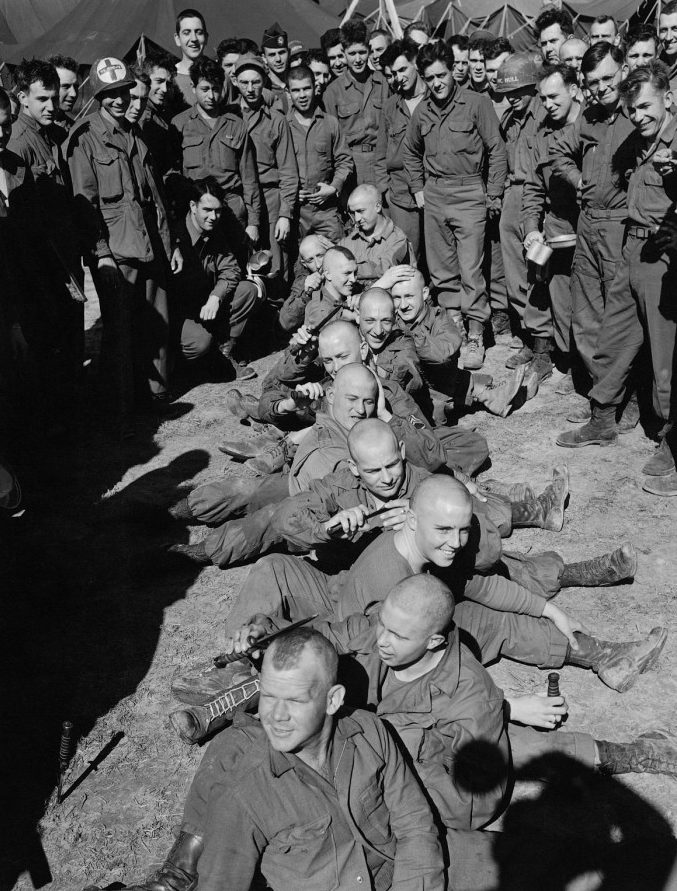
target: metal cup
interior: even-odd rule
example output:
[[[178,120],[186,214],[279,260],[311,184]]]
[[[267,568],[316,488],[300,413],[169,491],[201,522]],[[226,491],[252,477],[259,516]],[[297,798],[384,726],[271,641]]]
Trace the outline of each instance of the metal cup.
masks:
[[[526,257],[528,261],[539,267],[545,267],[553,253],[553,250],[546,244],[539,241],[533,241],[530,245],[526,252]]]

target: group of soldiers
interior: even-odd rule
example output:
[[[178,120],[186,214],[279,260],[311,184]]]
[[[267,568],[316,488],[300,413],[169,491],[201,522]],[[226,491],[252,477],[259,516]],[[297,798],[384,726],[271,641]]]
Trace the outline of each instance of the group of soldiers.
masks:
[[[534,24],[535,52],[516,52],[508,41],[483,31],[439,40],[421,21],[408,26],[401,40],[353,20],[323,35],[320,49],[306,49],[273,24],[260,41],[224,38],[210,59],[206,21],[199,11],[187,8],[177,18],[175,40],[181,59],[151,54],[134,66],[108,56],[90,67],[90,112],[73,119],[80,69],[73,59],[26,60],[14,70],[11,94],[0,90],[1,398],[12,396],[12,366],[31,360],[43,385],[45,421],[67,426],[77,402],[83,363],[83,265],[88,267],[99,298],[103,329],[100,369],[105,417],[115,436],[132,437],[138,410],[172,411],[171,380],[185,370],[239,382],[257,377],[251,359],[284,343],[257,396],[232,388],[224,393],[225,409],[260,430],[256,436],[218,444],[257,475],[205,482],[175,505],[128,502],[136,518],[207,525],[206,538],[170,548],[181,559],[225,567],[256,561],[227,619],[226,666],[200,668],[174,682],[184,706],[171,715],[174,728],[190,744],[213,737],[191,787],[177,840],[160,872],[140,888],[156,891],[248,889],[259,869],[271,888],[490,888],[512,868],[491,840],[521,766],[558,753],[607,774],[647,771],[677,776],[677,745],[662,731],[621,743],[557,729],[568,711],[562,695],[505,698],[483,666],[504,657],[551,670],[567,664],[593,671],[604,685],[622,694],[659,660],[668,632],[658,626],[636,641],[603,641],[553,602],[561,588],[615,585],[633,579],[638,561],[631,543],[584,562],[568,563],[555,551],[525,554],[502,549],[515,527],[561,531],[570,488],[567,465],[558,465],[545,489],[475,478],[491,454],[485,438],[455,421],[471,409],[505,416],[531,398],[558,366],[557,393],[581,395],[557,444],[568,448],[609,445],[638,423],[640,407],[659,445],[644,467],[646,492],[677,496],[671,384],[676,322],[671,305],[672,259],[677,248],[677,161],[671,80],[677,78],[677,1],[662,5],[657,27],[639,24],[621,37],[613,18],[600,16],[583,41],[565,10],[546,7]],[[510,347],[502,381],[482,371],[487,343]],[[276,633],[262,656],[257,642]]]

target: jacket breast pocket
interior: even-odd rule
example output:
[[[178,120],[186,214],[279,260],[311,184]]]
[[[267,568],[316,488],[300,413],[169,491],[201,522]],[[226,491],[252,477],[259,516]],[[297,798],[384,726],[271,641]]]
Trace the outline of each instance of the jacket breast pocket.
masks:
[[[343,119],[351,117],[360,113],[361,108],[359,103],[345,103],[337,106],[337,118]]]
[[[203,141],[201,137],[185,137],[182,144],[184,168],[188,170],[202,167]]]
[[[285,829],[270,839],[262,860],[262,872],[273,887],[295,888],[299,891],[314,891],[321,888],[330,891],[338,887],[337,852],[331,824],[331,814],[326,814],[315,820]]]
[[[93,163],[97,178],[100,200],[105,203],[117,201],[123,197],[124,192],[122,178],[121,164],[117,155],[111,154],[94,156]]]
[[[239,156],[234,138],[230,137],[225,133],[219,137],[218,143],[219,149],[219,161],[222,170],[233,173],[239,171]]]
[[[439,128],[435,126],[432,121],[423,121],[420,126],[420,133],[424,143],[426,155],[432,157],[437,155],[439,146]]]

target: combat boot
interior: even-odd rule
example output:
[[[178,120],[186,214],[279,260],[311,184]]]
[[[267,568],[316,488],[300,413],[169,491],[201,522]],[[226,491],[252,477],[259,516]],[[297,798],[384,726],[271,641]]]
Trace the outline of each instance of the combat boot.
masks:
[[[168,553],[175,554],[185,558],[198,565],[211,565],[213,560],[207,555],[204,542],[200,542],[191,544],[176,543],[167,548]]]
[[[474,400],[482,405],[491,413],[500,417],[506,417],[510,412],[513,401],[517,395],[523,382],[526,370],[525,365],[515,369],[511,375],[499,384],[491,387],[479,387],[473,393]]]
[[[272,428],[253,437],[229,440],[225,440],[218,445],[218,449],[228,455],[240,460],[245,460],[257,457],[262,454],[270,447],[277,445],[284,434]]]
[[[558,532],[563,528],[565,504],[569,493],[569,477],[567,465],[553,469],[553,480],[537,498],[531,500],[512,503],[512,527],[536,527]]]
[[[512,338],[510,318],[508,312],[504,310],[495,310],[491,316],[491,323],[495,344],[508,344]]]
[[[178,520],[194,521],[195,519],[189,506],[188,498],[184,498],[171,507],[170,507],[168,512],[173,519]]]
[[[219,345],[219,352],[223,358],[231,367],[237,380],[250,380],[257,377],[257,372],[250,366],[236,357],[237,351],[237,347],[236,340],[232,338]]]
[[[162,867],[145,883],[139,886],[134,886],[127,891],[196,891],[198,880],[197,865],[203,849],[203,839],[181,830]]]
[[[523,343],[516,353],[508,358],[505,363],[505,366],[510,369],[519,367],[521,365],[527,365],[534,359],[534,354],[530,347]]]
[[[642,472],[647,475],[658,477],[668,475],[675,472],[675,461],[668,443],[665,438],[662,438],[654,454],[645,464],[642,468]]]
[[[250,418],[257,421],[261,420],[259,412],[259,402],[257,398],[250,394],[243,394],[237,389],[231,389],[226,393],[225,400],[227,410],[241,421]]]
[[[252,677],[251,672],[243,669],[236,676],[232,685],[220,695],[202,705],[192,705],[170,713],[170,722],[183,741],[192,745],[200,742],[231,722],[234,714],[239,709],[253,710],[257,704],[260,685],[258,677]]]
[[[493,479],[489,479],[480,481],[481,488],[492,494],[506,497],[512,502],[533,502],[536,498],[535,492],[531,484],[527,482],[517,483],[506,483],[502,481]]]
[[[484,363],[485,353],[485,349],[483,343],[483,336],[482,332],[475,332],[471,330],[468,335],[467,344],[461,348],[461,356],[464,368],[471,371],[480,369]]]
[[[644,640],[638,641],[613,643],[599,640],[583,633],[576,633],[576,639],[579,649],[574,651],[569,645],[564,663],[591,669],[605,685],[621,693],[625,692],[633,686],[639,676],[653,667],[664,647],[668,634],[667,628],[655,627]]]
[[[593,403],[591,421],[579,428],[561,433],[556,440],[556,444],[562,447],[573,448],[579,448],[591,445],[609,446],[616,443],[618,436],[615,419],[616,406],[603,406]]]
[[[612,774],[636,773],[645,772],[677,776],[677,746],[674,741],[674,736],[665,731],[647,731],[631,742],[596,741],[600,762],[599,769],[601,773]]]
[[[637,553],[632,543],[626,542],[612,552],[586,561],[565,564],[560,578],[560,587],[587,587],[610,586],[625,580],[634,578],[637,568]]]
[[[281,471],[286,466],[291,465],[294,456],[299,446],[287,436],[285,438],[278,441],[259,455],[246,461],[245,466],[260,475],[266,475]]]
[[[553,364],[551,358],[551,354],[553,346],[552,339],[548,337],[534,337],[533,350],[534,357],[531,365],[531,369],[535,370],[538,375],[539,382],[542,382],[551,376],[553,372]]]
[[[649,493],[662,497],[672,497],[677,496],[677,471],[673,471],[671,474],[658,477],[650,477],[645,480],[642,486],[643,490]]]
[[[640,411],[638,403],[637,396],[633,395],[627,403],[617,420],[617,428],[619,435],[630,433],[636,428],[640,420]]]

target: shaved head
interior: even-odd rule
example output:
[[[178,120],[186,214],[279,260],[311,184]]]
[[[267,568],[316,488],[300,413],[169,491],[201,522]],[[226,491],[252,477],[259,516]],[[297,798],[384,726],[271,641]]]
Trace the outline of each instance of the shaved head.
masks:
[[[353,322],[346,320],[335,319],[326,324],[324,328],[319,332],[318,341],[321,353],[322,343],[338,338],[347,343],[360,343],[360,339],[359,330]]]
[[[366,452],[389,446],[399,449],[399,443],[391,427],[385,422],[376,418],[370,418],[357,423],[350,432],[348,439],[348,446],[352,458],[359,463],[360,457]]]
[[[357,263],[352,253],[346,248],[336,246],[328,249],[324,256],[322,266],[325,282],[325,288],[337,298],[346,298],[351,296],[356,279],[357,271]]]
[[[382,204],[379,190],[371,184],[362,184],[351,193],[348,200],[348,209],[356,228],[364,235],[372,234],[381,217]]]
[[[394,307],[393,300],[389,292],[382,288],[376,287],[372,287],[363,292],[360,297],[359,304],[360,311],[366,311],[366,307],[370,308],[374,305],[384,305],[393,308],[394,314]]]
[[[375,377],[369,369],[362,364],[353,363],[343,366],[337,373],[333,383],[328,389],[326,396],[332,418],[346,431],[350,431],[357,422],[375,414],[378,397],[378,385]]]
[[[323,254],[329,249],[326,244],[326,239],[320,235],[314,234],[310,234],[302,239],[299,245],[299,253],[304,256],[312,252],[322,250]]]
[[[349,205],[352,200],[359,201],[367,201],[380,202],[380,192],[373,184],[361,184],[352,191],[349,197]]]
[[[370,288],[361,295],[358,310],[360,333],[372,351],[377,354],[384,348],[393,329],[395,322],[395,304],[390,294],[382,288]]]
[[[402,489],[406,476],[405,454],[404,445],[399,442],[392,429],[387,423],[375,417],[357,422],[350,432],[348,439],[348,446],[352,461],[350,465],[352,472],[360,478],[366,488],[379,499],[385,502],[402,496]]]
[[[472,510],[472,499],[467,489],[462,483],[450,476],[435,474],[421,481],[414,492],[411,501],[411,508],[415,513],[420,506],[441,502],[452,502],[461,506],[469,506]]]
[[[410,501],[410,509],[403,530],[412,542],[415,552],[423,558],[424,562],[443,568],[451,566],[459,552],[468,544],[473,522],[473,501],[465,486],[451,477],[442,475],[431,475],[418,485]]]
[[[318,349],[320,358],[327,373],[330,377],[334,378],[339,370],[346,365],[358,363],[362,360],[361,350],[362,346],[360,332],[355,323],[345,320],[335,320],[328,323],[321,331],[318,338]]]
[[[386,602],[412,617],[412,621],[423,620],[428,633],[444,633],[451,624],[455,608],[454,597],[449,587],[435,576],[428,574],[417,574],[402,580],[388,594]]]

